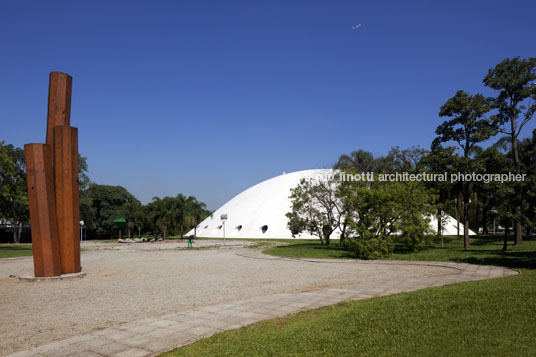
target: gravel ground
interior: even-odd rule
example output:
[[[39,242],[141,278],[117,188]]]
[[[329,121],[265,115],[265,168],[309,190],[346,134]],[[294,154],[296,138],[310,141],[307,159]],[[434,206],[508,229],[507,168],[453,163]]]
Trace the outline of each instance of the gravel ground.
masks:
[[[127,322],[181,311],[196,307],[285,292],[301,291],[324,287],[334,287],[354,283],[377,281],[414,276],[451,274],[453,269],[440,267],[396,264],[349,264],[319,263],[294,260],[253,259],[237,255],[250,249],[243,246],[249,242],[229,241],[226,247],[221,247],[222,241],[198,241],[193,244],[206,249],[185,250],[186,242],[173,242],[123,244],[109,243],[84,243],[83,248],[92,250],[82,253],[82,266],[87,276],[79,280],[31,283],[8,277],[33,274],[33,263],[31,258],[0,260],[0,355]]]

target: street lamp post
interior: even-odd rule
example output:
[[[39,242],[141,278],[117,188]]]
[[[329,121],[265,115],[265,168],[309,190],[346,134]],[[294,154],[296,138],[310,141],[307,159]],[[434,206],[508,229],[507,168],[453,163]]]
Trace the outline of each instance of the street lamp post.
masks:
[[[228,218],[227,214],[222,214],[220,218],[221,218],[222,222],[223,229],[224,247],[225,245],[226,238],[225,235],[225,223]]]
[[[82,242],[83,238],[83,231],[84,221],[81,220],[79,223],[80,223],[80,239]]]

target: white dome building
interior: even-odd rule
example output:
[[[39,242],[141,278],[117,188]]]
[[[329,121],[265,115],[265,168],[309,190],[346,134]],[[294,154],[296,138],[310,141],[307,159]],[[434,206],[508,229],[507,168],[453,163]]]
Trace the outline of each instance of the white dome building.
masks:
[[[300,171],[281,175],[265,181],[253,186],[237,195],[218,209],[214,213],[199,224],[196,233],[198,237],[209,238],[223,238],[223,231],[225,227],[225,238],[240,238],[285,239],[293,238],[291,233],[287,226],[288,219],[285,214],[291,211],[290,190],[296,187],[302,179],[310,179],[325,180],[336,173],[332,169],[317,169]],[[443,228],[443,235],[455,235],[457,231],[457,221],[449,215]],[[318,238],[307,233],[303,233],[295,237],[302,239]],[[429,225],[437,232],[437,221],[434,217]],[[336,230],[330,237],[336,239],[340,236],[340,231]],[[220,217],[224,214],[228,215],[225,225]],[[463,235],[463,226],[460,222],[460,231]],[[187,235],[193,235],[195,230],[191,230]],[[470,230],[471,235],[475,233]]]

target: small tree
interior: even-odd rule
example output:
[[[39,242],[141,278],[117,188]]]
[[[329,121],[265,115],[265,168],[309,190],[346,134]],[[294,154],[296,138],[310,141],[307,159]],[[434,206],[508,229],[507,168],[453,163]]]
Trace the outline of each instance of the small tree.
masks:
[[[419,248],[428,242],[428,234],[430,230],[428,217],[434,208],[430,203],[433,198],[424,185],[419,182],[379,182],[367,183],[352,181],[341,182],[340,193],[344,203],[344,210],[347,214],[347,220],[349,224],[349,240],[347,244],[350,251],[358,258],[373,259],[389,254],[394,248],[394,242],[398,241],[412,250]]]
[[[341,239],[344,240],[344,219],[345,215],[342,212],[342,202],[337,195],[337,183],[333,180],[324,180],[302,179],[297,187],[291,190],[290,198],[292,203],[291,212],[287,213],[288,222],[288,226],[294,236],[304,231],[308,232],[312,235],[318,236],[323,246],[324,242],[329,249],[331,235],[337,228],[343,228]]]

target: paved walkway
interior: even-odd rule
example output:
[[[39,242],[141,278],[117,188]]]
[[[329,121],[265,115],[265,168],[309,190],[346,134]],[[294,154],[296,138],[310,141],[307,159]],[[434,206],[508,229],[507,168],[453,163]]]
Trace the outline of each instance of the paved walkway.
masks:
[[[510,276],[519,273],[508,268],[444,262],[381,261],[385,264],[402,265],[410,264],[419,265],[428,265],[452,268],[452,274],[433,276],[423,276],[363,283],[336,288],[326,288],[302,292],[278,294],[257,298],[247,299],[228,304],[220,304],[163,316],[141,320],[63,340],[54,342],[15,353],[9,356],[126,356],[130,357],[143,356],[155,356],[171,349],[189,344],[200,339],[225,330],[234,329],[260,321],[338,303],[343,301],[358,300],[462,282]],[[380,261],[370,261],[306,259],[298,259],[321,264],[378,264]],[[239,254],[254,259],[285,260],[296,260],[291,258],[267,256],[255,251]]]

